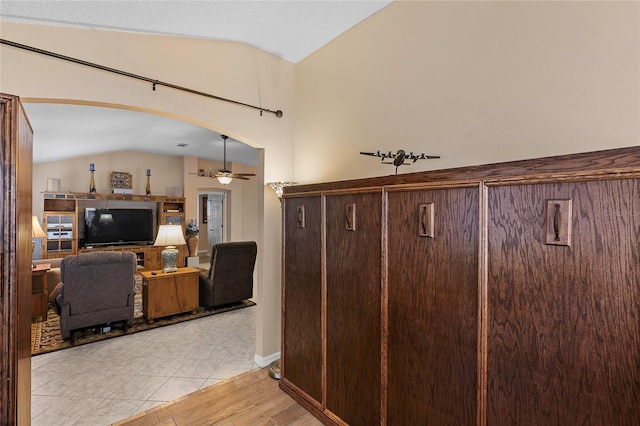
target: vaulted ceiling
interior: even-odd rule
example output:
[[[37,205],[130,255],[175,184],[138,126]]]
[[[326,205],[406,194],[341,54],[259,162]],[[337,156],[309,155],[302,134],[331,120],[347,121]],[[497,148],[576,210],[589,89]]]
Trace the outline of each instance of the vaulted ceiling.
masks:
[[[241,42],[258,48],[293,63],[300,61],[341,34],[387,5],[391,1],[307,0],[279,1],[274,0],[250,1],[135,1],[131,0],[53,1],[1,1],[0,10],[0,21],[142,33],[171,35]],[[34,128],[34,162],[44,162],[89,154],[82,151],[83,141],[92,140],[90,152],[94,154],[96,145],[112,151],[132,150],[170,155],[190,155],[215,160],[222,160],[221,144],[212,150],[212,141],[221,141],[219,133],[187,123],[139,112],[84,106],[26,103],[25,108]],[[257,165],[257,150],[229,138],[227,159],[249,165]],[[118,140],[99,140],[114,133],[119,135]]]

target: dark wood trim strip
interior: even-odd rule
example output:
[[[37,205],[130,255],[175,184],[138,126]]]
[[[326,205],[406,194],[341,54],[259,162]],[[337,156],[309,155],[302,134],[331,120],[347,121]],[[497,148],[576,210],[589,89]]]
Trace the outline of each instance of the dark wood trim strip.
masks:
[[[381,237],[381,331],[381,390],[380,401],[381,405],[380,420],[380,424],[384,426],[387,424],[388,367],[388,291],[388,230],[387,226],[388,220],[388,195],[386,191],[382,192],[381,224],[382,228]]]
[[[326,196],[322,195],[321,198],[321,244],[321,295],[322,299],[321,304],[321,327],[322,361],[322,372],[321,376],[322,390],[322,406],[324,411],[327,406],[327,319],[327,260],[326,248],[327,244],[326,227]]]
[[[561,179],[565,177],[584,175],[589,177],[610,175],[619,177],[621,173],[637,173],[640,169],[640,146],[612,149],[592,152],[551,156],[534,159],[446,169],[359,179],[292,186],[284,188],[284,194],[288,195],[301,192],[339,190],[380,186],[415,184],[422,184],[430,182],[455,181],[473,183],[508,180],[513,182],[537,179]]]
[[[479,207],[479,211],[478,224],[479,228],[478,241],[479,246],[478,267],[478,324],[477,383],[477,426],[487,426],[487,384],[488,330],[488,243],[488,187],[482,183],[479,186],[479,195],[478,199]]]
[[[306,393],[290,382],[287,379],[283,378],[279,384],[280,389],[292,398],[323,423],[326,425],[338,425],[338,423],[332,421],[326,414],[322,407],[313,404],[314,400],[308,395]]]

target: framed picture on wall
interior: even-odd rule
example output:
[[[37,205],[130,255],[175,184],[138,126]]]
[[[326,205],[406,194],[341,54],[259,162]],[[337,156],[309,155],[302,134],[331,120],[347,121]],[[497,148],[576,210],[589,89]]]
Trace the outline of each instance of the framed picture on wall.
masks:
[[[123,172],[111,171],[111,177],[112,193],[133,193],[132,174],[127,172]]]

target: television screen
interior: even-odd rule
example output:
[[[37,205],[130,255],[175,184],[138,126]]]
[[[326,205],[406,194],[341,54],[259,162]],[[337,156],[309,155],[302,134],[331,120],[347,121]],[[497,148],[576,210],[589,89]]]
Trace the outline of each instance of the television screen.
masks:
[[[85,246],[125,245],[126,244],[146,244],[153,243],[153,213],[151,209],[109,209],[87,208],[85,211]]]

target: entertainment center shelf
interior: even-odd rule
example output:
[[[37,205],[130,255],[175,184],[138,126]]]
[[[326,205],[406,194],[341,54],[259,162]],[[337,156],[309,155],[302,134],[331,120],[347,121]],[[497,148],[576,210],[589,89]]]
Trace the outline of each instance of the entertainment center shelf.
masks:
[[[160,253],[164,247],[155,247],[151,245],[119,245],[95,247],[82,247],[81,240],[84,230],[84,219],[85,209],[94,207],[105,208],[117,206],[121,208],[152,208],[155,225],[154,236],[158,225],[165,224],[171,224],[185,226],[185,198],[156,195],[77,193],[43,192],[43,210],[42,218],[47,238],[43,255],[44,259],[58,258],[83,252],[100,250],[109,251],[130,251],[137,254],[139,268],[150,269],[158,269],[160,265]],[[185,247],[177,247],[181,251],[178,266],[184,263]]]
[[[83,253],[97,251],[106,251],[131,252],[135,254],[138,270],[157,270],[162,269],[161,253],[164,248],[163,246],[145,245],[123,245],[121,246],[108,246],[88,248],[78,248],[77,253]],[[179,250],[177,265],[179,267],[185,267],[185,245],[175,247]]]

